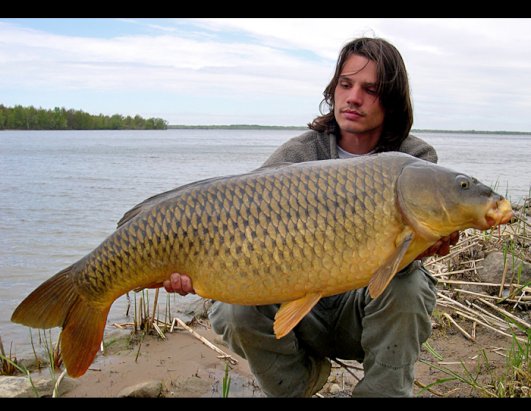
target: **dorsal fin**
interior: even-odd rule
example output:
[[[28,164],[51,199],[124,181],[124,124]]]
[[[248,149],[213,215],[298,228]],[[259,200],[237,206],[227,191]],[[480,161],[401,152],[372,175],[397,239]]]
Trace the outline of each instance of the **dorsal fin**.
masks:
[[[118,222],[116,227],[118,228],[125,224],[140,214],[150,209],[154,206],[164,201],[172,198],[187,190],[200,186],[214,183],[214,182],[234,177],[242,177],[253,174],[254,175],[278,169],[295,163],[284,162],[270,166],[261,167],[245,174],[224,176],[210,178],[201,180],[180,186],[171,190],[155,195],[134,206],[132,209],[128,210]]]
[[[202,185],[208,184],[217,180],[223,179],[228,177],[215,177],[190,183],[150,197],[135,206],[124,214],[117,224],[117,229],[138,215],[150,209],[154,206],[166,200],[170,199],[187,190]]]

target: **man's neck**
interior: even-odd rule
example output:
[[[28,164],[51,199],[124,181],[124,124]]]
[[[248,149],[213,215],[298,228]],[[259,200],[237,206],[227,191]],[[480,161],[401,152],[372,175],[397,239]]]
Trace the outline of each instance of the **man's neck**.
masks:
[[[357,154],[366,154],[374,150],[378,142],[380,135],[376,134],[369,135],[364,133],[358,134],[346,133],[342,133],[340,138],[338,144],[342,149],[350,153]]]

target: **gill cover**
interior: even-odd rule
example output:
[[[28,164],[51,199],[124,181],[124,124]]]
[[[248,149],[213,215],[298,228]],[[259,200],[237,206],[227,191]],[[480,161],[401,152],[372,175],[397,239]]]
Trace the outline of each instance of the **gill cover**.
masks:
[[[485,229],[486,225],[485,214],[492,204],[502,198],[489,188],[474,178],[428,162],[420,160],[404,167],[398,179],[397,190],[398,203],[403,216],[408,223],[422,236],[427,239],[435,239],[449,234],[464,227]]]

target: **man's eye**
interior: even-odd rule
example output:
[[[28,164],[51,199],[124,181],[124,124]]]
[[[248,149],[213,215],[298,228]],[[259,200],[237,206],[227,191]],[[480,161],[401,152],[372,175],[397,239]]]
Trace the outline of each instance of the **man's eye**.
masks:
[[[376,95],[377,93],[377,89],[375,88],[368,88],[367,87],[366,92],[371,95]]]

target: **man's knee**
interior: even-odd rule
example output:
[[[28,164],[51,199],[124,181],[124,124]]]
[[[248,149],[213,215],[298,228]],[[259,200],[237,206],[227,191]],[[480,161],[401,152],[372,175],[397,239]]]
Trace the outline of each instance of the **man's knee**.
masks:
[[[216,302],[212,308],[209,317],[213,330],[218,334],[225,334],[229,328],[234,333],[238,334],[251,332],[258,327],[272,332],[272,325],[274,316],[274,312],[271,313],[271,318],[265,313],[258,306],[246,306],[229,304],[220,302]]]
[[[420,262],[414,262],[404,270],[396,275],[394,279],[389,284],[387,292],[394,303],[399,305],[404,311],[412,310],[416,311],[419,310],[423,311],[426,315],[431,316],[436,302],[436,281],[426,269],[421,266]]]
[[[300,352],[298,342],[293,332],[280,339],[276,338],[273,330],[274,316],[277,309],[276,305],[268,306],[240,306],[216,302],[212,308],[209,316],[213,330],[218,334],[222,335],[223,339],[228,345],[231,350],[242,357],[247,359],[253,373],[261,381],[261,385],[265,384],[269,386],[277,377],[270,381],[269,373],[277,374],[277,369],[282,369],[288,361],[302,360],[304,352]]]

